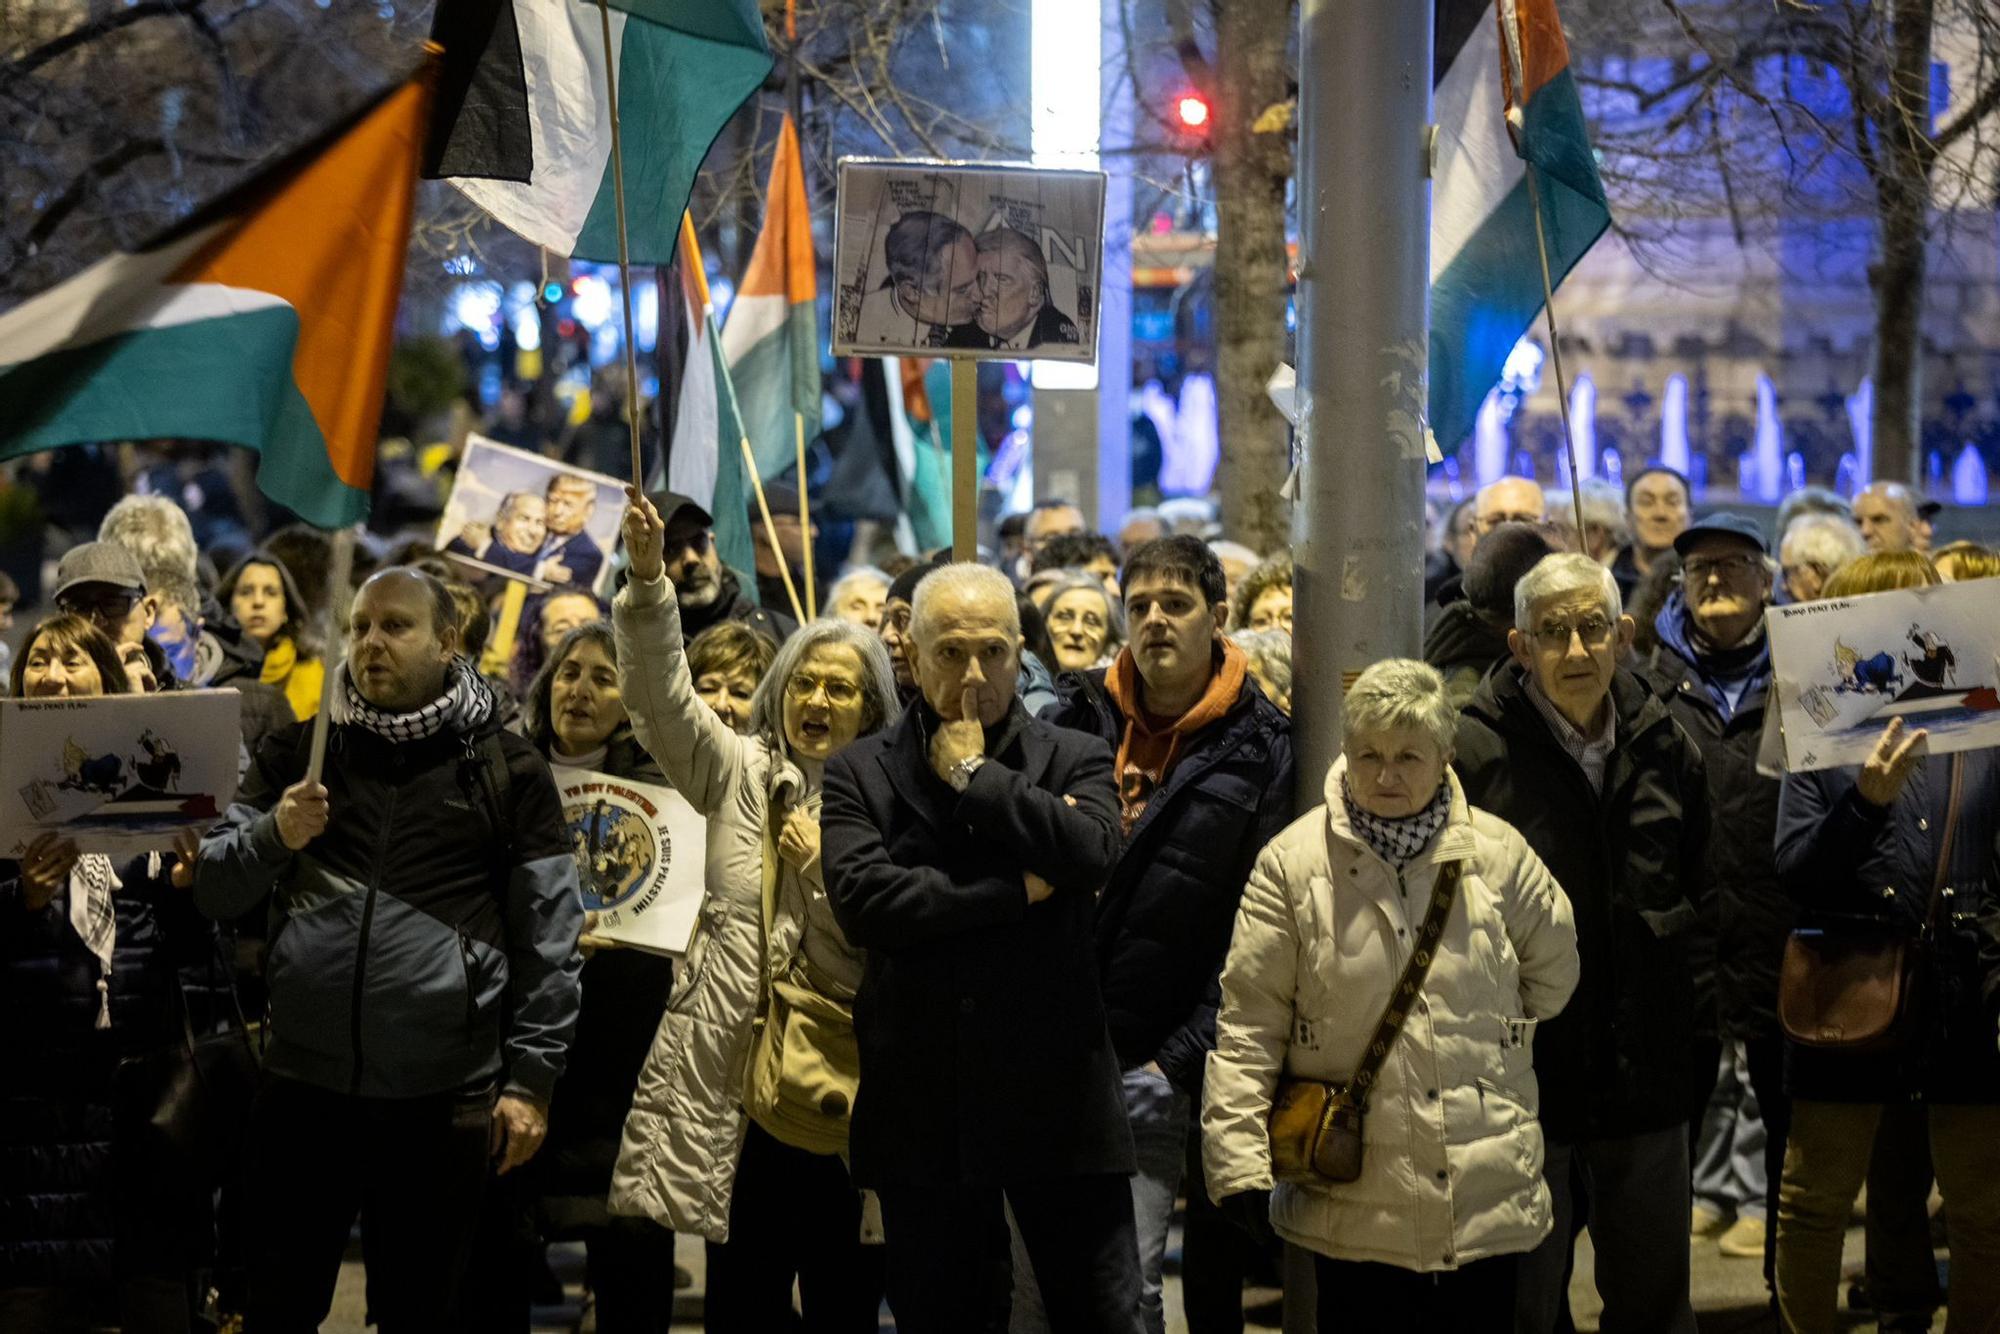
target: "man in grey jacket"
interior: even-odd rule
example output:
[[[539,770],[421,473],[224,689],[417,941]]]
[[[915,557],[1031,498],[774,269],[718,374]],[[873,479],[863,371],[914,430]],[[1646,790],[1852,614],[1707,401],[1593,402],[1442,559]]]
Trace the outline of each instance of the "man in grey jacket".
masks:
[[[395,567],[377,574],[358,592],[350,616],[347,662],[338,669],[323,781],[306,778],[311,724],[297,724],[266,737],[223,824],[203,842],[193,896],[203,913],[229,920],[268,900],[271,1039],[251,1129],[248,1328],[260,1331],[315,1331],[328,1312],[350,1227],[364,1211],[370,1231],[370,1302],[382,1334],[447,1329],[491,1158],[504,1174],[538,1149],[579,1006],[581,899],[556,791],[546,765],[527,741],[499,730],[491,691],[458,651],[455,606],[440,580],[415,570]]]

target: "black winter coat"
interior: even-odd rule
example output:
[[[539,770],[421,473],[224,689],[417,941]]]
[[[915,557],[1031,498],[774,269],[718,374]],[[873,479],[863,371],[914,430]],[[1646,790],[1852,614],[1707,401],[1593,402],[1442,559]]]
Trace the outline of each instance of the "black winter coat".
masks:
[[[581,976],[581,1005],[564,1072],[550,1101],[548,1139],[531,1164],[544,1211],[553,1230],[606,1222],[605,1204],[625,1118],[673,983],[672,960],[639,949],[600,949],[584,961]],[[638,782],[667,786],[666,778],[625,725],[612,734],[600,772]]]
[[[1242,890],[1259,851],[1292,818],[1295,798],[1290,721],[1247,679],[1235,705],[1224,717],[1183,741],[1179,758],[1124,841],[1118,862],[1096,904],[1096,954],[1110,1035],[1121,1066],[1126,1071],[1156,1060],[1171,1083],[1191,1094],[1199,1088],[1207,1052],[1212,1049],[1216,1004],[1211,992],[1226,954]],[[1057,683],[1059,700],[1043,712],[1044,721],[1096,735],[1115,752],[1127,724],[1097,671],[1062,674]]]
[[[1797,918],[1797,908],[1778,881],[1774,850],[1779,794],[1778,780],[1758,774],[1756,762],[1768,693],[1762,684],[1748,691],[1727,723],[1691,662],[1663,643],[1646,658],[1643,675],[1702,753],[1712,816],[1696,962],[1698,998],[1712,994],[1712,1005],[1703,999],[1698,1031],[1736,1041],[1777,1037],[1776,1005],[1779,971],[1786,941]]]
[[[1095,899],[1118,859],[1120,821],[1110,753],[1099,739],[1030,719],[1016,702],[1007,720],[988,732],[988,759],[961,795],[934,775],[927,754],[936,715],[920,703],[893,726],[853,742],[828,761],[824,779],[822,850],[830,905],[847,940],[866,951],[865,972],[853,1007],[862,1074],[849,1137],[854,1178],[859,1186],[1001,1184],[1134,1170],[1134,1156],[1116,1057],[1107,1031],[1092,948]],[[1053,897],[1030,906],[1023,878],[1031,870],[1052,884]]]
[[[1490,668],[1509,657],[1508,628],[1491,626],[1467,601],[1461,599],[1445,605],[1424,636],[1423,660],[1444,675],[1448,697],[1461,709],[1470,700]]]
[[[2000,751],[1966,751],[1960,818],[1946,882],[1945,923],[1919,992],[1922,1041],[1902,1053],[1862,1054],[1788,1046],[1788,1086],[1794,1097],[1826,1101],[1889,1102],[1919,1097],[1934,1103],[2000,1104],[2000,1051],[1996,1051],[1996,1018],[2000,1009],[2000,918],[1996,918],[1995,836],[2000,830]],[[1874,925],[1915,935],[1924,922],[1945,829],[1952,756],[1931,756],[1915,767],[1893,807],[1876,807],[1861,798],[1855,786],[1858,771],[1847,767],[1785,776],[1778,815],[1776,866],[1783,885],[1802,905],[1802,926]]]
[[[685,641],[691,643],[703,630],[726,621],[741,621],[781,645],[798,629],[798,624],[789,614],[770,606],[762,606],[743,593],[738,577],[733,570],[724,568],[720,574],[721,588],[716,599],[706,607],[697,609],[684,607],[680,609],[682,629]]]
[[[117,1228],[111,1083],[118,1060],[182,1042],[175,970],[190,976],[190,1018],[200,1032],[221,1017],[209,1012],[208,978],[221,973],[214,926],[193,909],[188,893],[146,873],[148,858],[140,857],[117,868],[123,887],[114,893],[116,944],[109,984],[110,1028],[97,1030],[99,964],[70,923],[67,886],[37,913],[26,908],[17,862],[0,862],[0,1066],[8,1072],[0,1084],[0,1286],[76,1286],[110,1281]],[[161,1213],[168,1201],[149,1201]]]
[[[1461,717],[1454,765],[1470,803],[1512,823],[1553,873],[1572,902],[1582,971],[1576,992],[1560,1016],[1541,1023],[1534,1043],[1542,1122],[1552,1138],[1562,1141],[1633,1135],[1685,1122],[1696,1015],[1689,956],[1708,838],[1708,795],[1700,752],[1640,678],[1620,668],[1611,686],[1616,735],[1600,796],[1562,745],[1525,691],[1523,668],[1512,664],[1488,676]]]

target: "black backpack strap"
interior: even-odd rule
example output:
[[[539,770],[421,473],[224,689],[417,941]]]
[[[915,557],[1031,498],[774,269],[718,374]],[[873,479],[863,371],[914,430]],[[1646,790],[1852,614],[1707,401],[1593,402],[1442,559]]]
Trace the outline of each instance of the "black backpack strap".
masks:
[[[474,780],[484,798],[502,862],[512,862],[513,830],[511,814],[511,777],[500,732],[496,730],[477,738],[466,737],[466,762],[473,772]]]

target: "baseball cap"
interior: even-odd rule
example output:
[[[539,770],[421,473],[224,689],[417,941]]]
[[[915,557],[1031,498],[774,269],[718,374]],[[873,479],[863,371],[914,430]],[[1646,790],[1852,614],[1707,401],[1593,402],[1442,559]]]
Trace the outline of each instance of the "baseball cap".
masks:
[[[690,497],[669,491],[653,493],[650,498],[661,518],[664,532],[669,535],[694,529],[713,528],[713,518],[706,509]]]
[[[1695,522],[1674,539],[1675,553],[1685,556],[1693,542],[1703,535],[1722,534],[1738,537],[1751,543],[1763,554],[1769,554],[1768,544],[1760,524],[1746,516],[1724,511],[1717,511]]]
[[[146,591],[146,583],[139,563],[129,550],[117,542],[100,540],[81,544],[68,551],[58,563],[53,598],[59,602],[66,594],[79,587],[92,584],[112,585],[142,596]]]

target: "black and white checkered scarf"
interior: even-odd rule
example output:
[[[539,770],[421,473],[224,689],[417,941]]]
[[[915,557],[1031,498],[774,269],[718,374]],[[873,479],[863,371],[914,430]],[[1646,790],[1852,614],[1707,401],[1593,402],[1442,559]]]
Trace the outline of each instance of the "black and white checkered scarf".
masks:
[[[1436,793],[1424,809],[1410,816],[1392,819],[1377,816],[1363,809],[1354,798],[1347,776],[1343,773],[1341,783],[1342,801],[1351,826],[1359,837],[1385,861],[1399,870],[1419,855],[1446,822],[1451,804],[1451,787],[1449,781],[1441,782]]]
[[[460,734],[471,731],[492,714],[495,702],[492,690],[465,656],[457,656],[447,668],[445,693],[416,711],[397,714],[378,710],[363,698],[344,662],[340,668],[342,689],[337,696],[333,722],[357,724],[392,742],[408,742],[427,738],[447,729]]]

